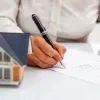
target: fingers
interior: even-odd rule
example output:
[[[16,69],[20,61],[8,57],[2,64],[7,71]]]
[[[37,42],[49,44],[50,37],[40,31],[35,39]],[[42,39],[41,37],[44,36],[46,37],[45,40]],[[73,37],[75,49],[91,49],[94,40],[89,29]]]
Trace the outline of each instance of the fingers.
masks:
[[[38,48],[42,49],[40,50],[44,52],[44,54],[46,54],[51,57],[53,58],[58,62],[62,60],[62,59],[59,53],[52,48],[43,38],[39,37],[37,38],[36,38],[32,40],[33,46],[33,48],[35,44]],[[35,52],[34,48],[33,49]]]
[[[61,56],[63,58],[64,58],[64,54],[67,50],[65,47],[54,41],[53,42],[54,44],[57,49],[57,50]]]
[[[57,51],[52,48],[42,37],[32,37],[31,39],[32,43],[32,46],[33,54],[30,54],[28,58],[30,61],[28,61],[29,64],[34,66],[38,66],[42,68],[49,68],[55,65],[63,59],[64,55],[65,51],[66,53],[66,48],[58,43],[57,42],[53,42],[55,46],[57,49]]]
[[[53,65],[57,64],[57,61],[51,57],[47,55],[43,52],[37,47],[33,47],[34,49],[34,55],[40,60],[45,63]]]
[[[34,54],[30,54],[28,55],[28,59],[31,60],[31,64],[33,64],[34,67],[34,64],[37,64],[35,66],[39,66],[40,68],[49,68],[53,66],[49,64],[47,64],[38,59]],[[34,63],[35,62],[35,63]]]

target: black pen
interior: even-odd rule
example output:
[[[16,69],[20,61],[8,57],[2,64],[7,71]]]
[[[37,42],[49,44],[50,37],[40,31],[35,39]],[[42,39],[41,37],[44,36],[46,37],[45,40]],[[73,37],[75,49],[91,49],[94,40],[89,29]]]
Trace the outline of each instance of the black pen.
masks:
[[[50,44],[54,50],[57,50],[52,41],[47,33],[46,29],[45,29],[40,20],[36,14],[32,14],[32,18],[39,30],[42,35],[42,36],[48,44]],[[61,62],[60,62],[63,67],[66,68],[65,65]]]

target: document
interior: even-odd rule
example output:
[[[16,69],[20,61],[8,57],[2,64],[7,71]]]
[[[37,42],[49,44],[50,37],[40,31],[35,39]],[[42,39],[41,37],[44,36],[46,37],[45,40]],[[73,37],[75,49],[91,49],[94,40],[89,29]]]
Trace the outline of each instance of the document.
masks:
[[[65,56],[63,62],[65,64],[66,68],[64,69],[61,65],[60,63],[59,63],[52,68],[50,68],[51,70],[59,72],[68,76],[74,77],[74,78],[83,80],[89,82],[96,84],[100,84],[100,56],[98,55],[92,54],[94,53],[85,52],[80,50],[68,48],[66,54],[65,52]]]

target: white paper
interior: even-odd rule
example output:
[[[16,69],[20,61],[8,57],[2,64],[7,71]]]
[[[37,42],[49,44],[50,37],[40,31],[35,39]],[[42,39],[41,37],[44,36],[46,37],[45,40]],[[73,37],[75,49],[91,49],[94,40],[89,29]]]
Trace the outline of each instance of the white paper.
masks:
[[[74,77],[80,79],[90,82],[97,84],[100,84],[100,56],[98,55],[96,55],[92,53],[85,52],[75,49],[67,49],[67,51],[65,55],[65,57],[63,61],[64,65],[65,63],[66,68],[65,69],[59,64],[61,63],[59,63],[52,68],[51,69],[55,71],[59,72],[66,75]]]

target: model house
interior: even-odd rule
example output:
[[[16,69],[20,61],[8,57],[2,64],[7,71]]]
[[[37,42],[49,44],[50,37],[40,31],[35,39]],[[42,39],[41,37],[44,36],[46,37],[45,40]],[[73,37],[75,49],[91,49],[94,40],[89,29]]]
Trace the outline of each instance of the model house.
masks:
[[[0,39],[1,37],[0,42],[0,85],[17,85],[22,81],[24,74],[24,67],[26,63],[27,59],[28,48],[29,42],[29,35],[20,33],[13,33],[15,34],[9,33],[0,33]],[[16,40],[20,39],[19,40],[19,41]],[[19,48],[21,49],[18,49]]]

